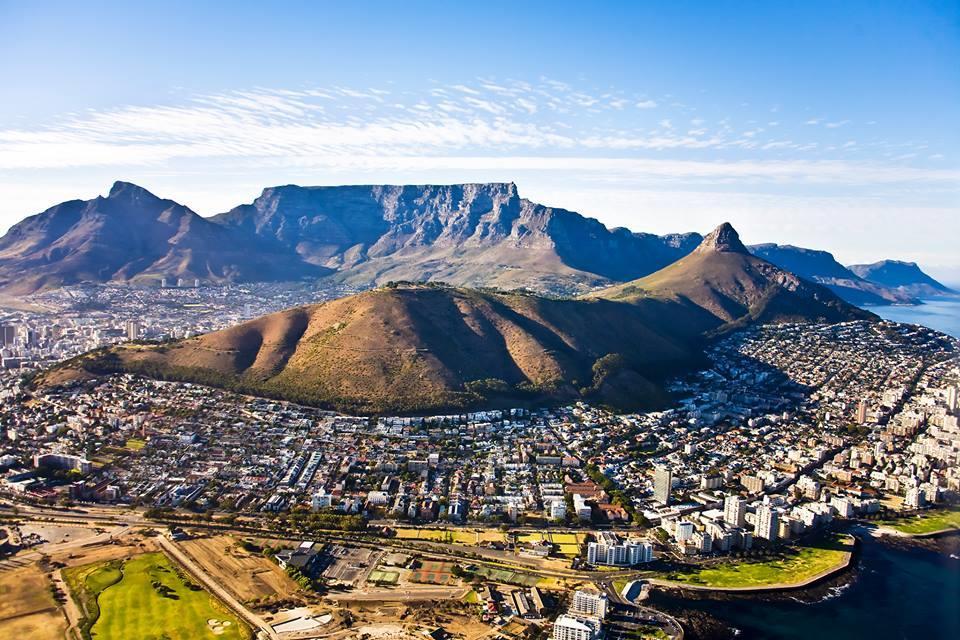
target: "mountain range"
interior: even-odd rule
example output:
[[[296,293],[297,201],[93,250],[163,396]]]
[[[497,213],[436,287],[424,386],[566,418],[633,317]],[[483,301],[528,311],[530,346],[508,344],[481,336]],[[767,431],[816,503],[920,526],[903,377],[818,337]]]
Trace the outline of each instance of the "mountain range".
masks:
[[[690,369],[702,361],[702,346],[710,336],[753,322],[876,320],[876,316],[843,301],[825,287],[802,279],[749,253],[730,224],[724,224],[703,239],[688,256],[646,277],[577,298],[558,299],[517,292],[499,293],[442,285],[394,284],[328,302],[282,311],[217,332],[162,345],[129,344],[85,355],[45,374],[43,383],[55,384],[113,372],[131,372],[164,379],[189,381],[357,413],[416,413],[587,399],[625,410],[662,405],[667,397],[660,384],[666,376]]]
[[[64,202],[14,225],[0,240],[0,291],[16,294],[83,282],[159,283],[162,277],[218,282],[275,281],[328,277],[362,288],[398,281],[438,281],[466,287],[489,287],[568,295],[642,278],[690,254],[703,238],[697,233],[658,235],[608,228],[596,220],[568,210],[544,206],[520,197],[513,183],[400,186],[381,185],[320,187],[282,186],[267,188],[253,202],[209,218],[130,183],[116,182],[106,197]],[[854,304],[913,303],[919,296],[950,291],[916,268],[912,271],[893,261],[860,267],[862,274],[841,266],[829,253],[783,245],[751,246],[752,253],[807,280],[822,284]]]

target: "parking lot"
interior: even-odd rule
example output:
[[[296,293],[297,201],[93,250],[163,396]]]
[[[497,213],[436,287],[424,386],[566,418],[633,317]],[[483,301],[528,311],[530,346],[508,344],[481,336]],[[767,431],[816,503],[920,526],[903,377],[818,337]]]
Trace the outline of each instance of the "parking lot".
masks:
[[[377,552],[373,550],[336,545],[330,545],[324,552],[322,577],[341,583],[358,584],[365,581],[377,560]]]

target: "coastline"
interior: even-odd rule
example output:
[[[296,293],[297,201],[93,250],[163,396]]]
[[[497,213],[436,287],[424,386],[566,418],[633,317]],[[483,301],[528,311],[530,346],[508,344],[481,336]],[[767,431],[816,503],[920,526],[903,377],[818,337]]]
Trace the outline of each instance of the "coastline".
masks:
[[[810,588],[844,573],[854,565],[860,549],[861,542],[857,536],[850,534],[853,544],[851,551],[845,553],[841,562],[814,575],[797,582],[778,583],[763,585],[736,587],[727,587],[703,585],[652,578],[646,580],[649,584],[664,589],[704,593],[722,593],[747,595],[754,594],[764,594],[799,591]]]

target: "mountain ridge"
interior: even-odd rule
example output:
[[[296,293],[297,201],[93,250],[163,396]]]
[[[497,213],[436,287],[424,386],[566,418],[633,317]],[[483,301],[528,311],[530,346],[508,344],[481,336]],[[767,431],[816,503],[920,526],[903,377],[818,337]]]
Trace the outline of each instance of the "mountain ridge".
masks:
[[[576,299],[558,299],[517,292],[490,292],[444,285],[396,284],[314,305],[278,312],[217,332],[164,345],[125,345],[81,357],[45,375],[44,383],[54,384],[87,376],[126,371],[165,379],[189,381],[359,413],[442,412],[523,403],[566,402],[583,398],[624,410],[661,406],[667,397],[660,383],[668,376],[702,364],[702,347],[713,335],[754,322],[876,320],[874,315],[847,304],[822,286],[802,280],[748,253],[732,227],[722,225],[690,255],[623,290],[617,287]]]
[[[749,252],[801,277],[825,286],[845,300],[858,305],[917,304],[916,298],[901,290],[865,280],[837,261],[832,254],[826,251],[795,246],[768,243],[749,246]]]
[[[903,292],[908,295],[919,298],[942,295],[960,295],[955,291],[939,282],[921,270],[917,263],[913,262],[893,260],[883,260],[870,264],[850,265],[850,270],[867,281]]]
[[[701,236],[692,233],[661,236],[608,228],[596,220],[571,211],[543,206],[520,197],[514,183],[470,183],[450,185],[357,185],[322,187],[283,186],[266,188],[254,202],[205,219],[179,203],[163,199],[132,183],[117,181],[106,196],[60,203],[13,226],[0,240],[0,289],[19,294],[84,281],[145,282],[166,277],[197,277],[214,281],[275,280],[330,275],[356,286],[373,286],[396,280],[434,280],[461,285],[524,288],[555,292],[580,291],[658,269],[693,249]]]

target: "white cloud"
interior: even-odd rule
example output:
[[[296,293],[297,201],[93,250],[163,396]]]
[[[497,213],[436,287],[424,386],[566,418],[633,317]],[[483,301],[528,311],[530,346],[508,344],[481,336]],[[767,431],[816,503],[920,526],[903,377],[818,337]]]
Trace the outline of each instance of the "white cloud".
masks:
[[[651,109],[657,107],[657,102],[653,100],[643,100],[636,103],[634,107],[641,109]]]

